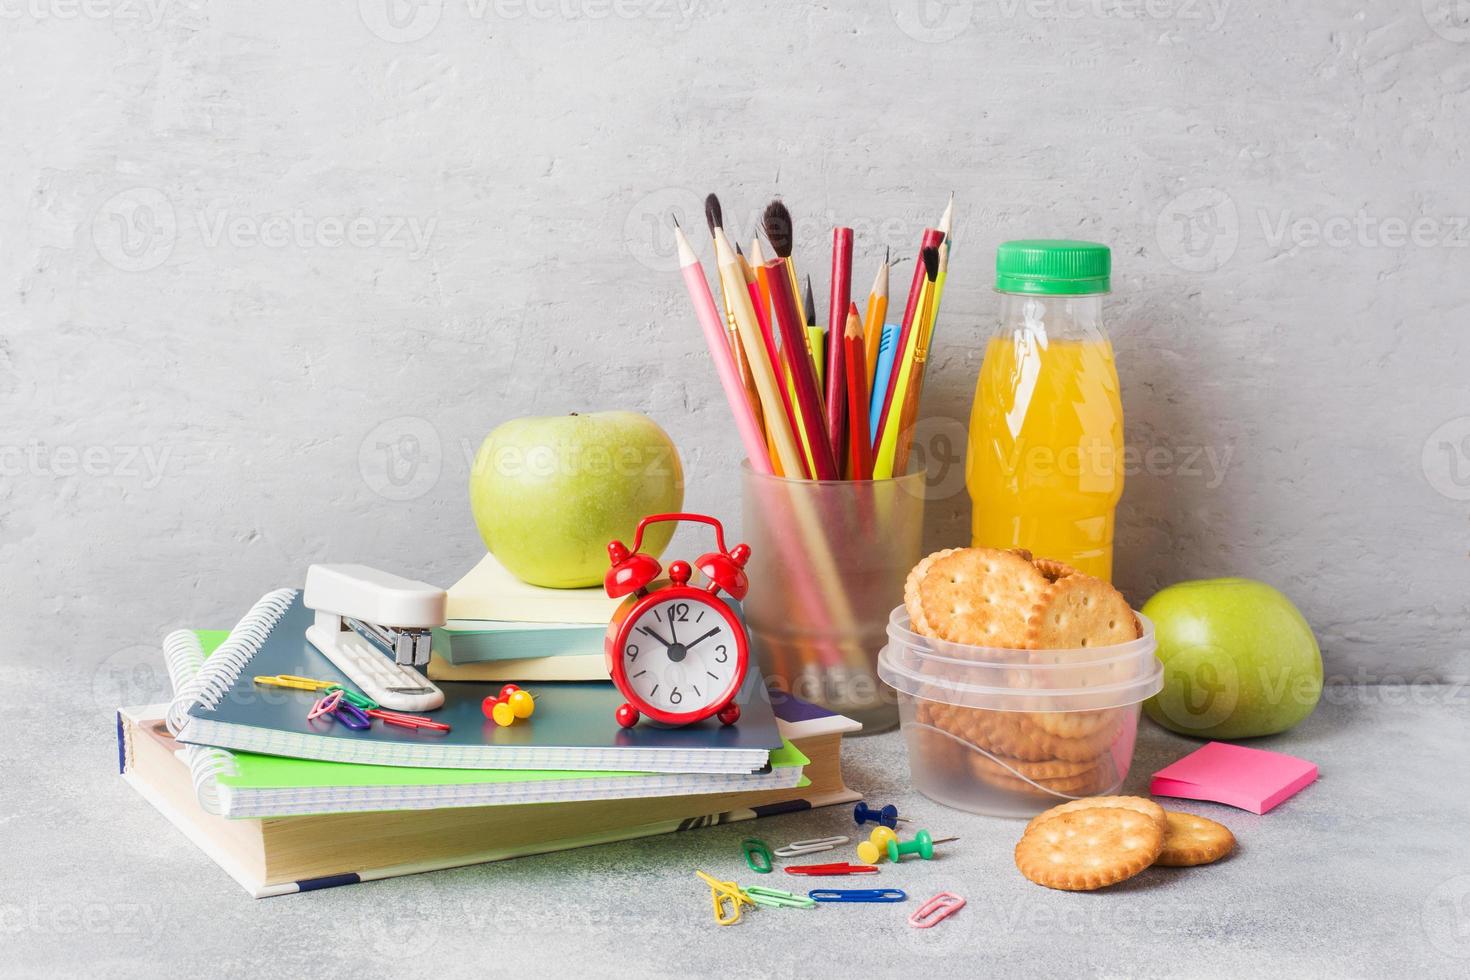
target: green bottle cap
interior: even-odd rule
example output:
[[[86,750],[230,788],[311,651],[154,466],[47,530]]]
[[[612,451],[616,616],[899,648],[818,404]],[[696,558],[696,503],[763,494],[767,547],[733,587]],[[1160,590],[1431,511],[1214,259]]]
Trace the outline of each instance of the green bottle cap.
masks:
[[[1000,245],[996,260],[996,289],[1003,292],[1048,295],[1076,295],[1105,293],[1110,291],[1111,256],[1109,246],[1079,240],[1011,240]]]

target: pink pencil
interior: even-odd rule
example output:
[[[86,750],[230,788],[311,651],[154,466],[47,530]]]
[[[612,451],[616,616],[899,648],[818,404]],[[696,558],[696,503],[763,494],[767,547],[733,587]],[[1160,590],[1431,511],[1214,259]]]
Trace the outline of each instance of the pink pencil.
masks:
[[[752,467],[758,474],[772,474],[772,470],[766,444],[746,395],[742,379],[734,361],[723,319],[717,309],[702,268],[686,237],[676,222],[675,229],[681,272],[702,329],[746,453]]]

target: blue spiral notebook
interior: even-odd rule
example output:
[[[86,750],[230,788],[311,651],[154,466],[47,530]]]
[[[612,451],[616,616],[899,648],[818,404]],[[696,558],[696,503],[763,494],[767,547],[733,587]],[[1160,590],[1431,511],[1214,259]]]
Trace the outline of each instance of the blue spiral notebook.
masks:
[[[352,731],[329,719],[307,720],[313,694],[255,685],[257,675],[293,674],[334,681],[351,688],[351,682],[304,637],[314,614],[303,606],[298,590],[279,590],[262,598],[169,706],[168,723],[179,742],[270,755],[360,764],[446,768],[540,769],[745,774],[763,769],[783,743],[759,670],[751,670],[737,699],[743,713],[737,725],[725,727],[713,719],[673,730],[650,726],[646,721],[631,729],[620,728],[613,715],[623,698],[609,682],[549,682],[536,684],[537,710],[532,720],[503,728],[482,716],[481,703],[489,688],[483,684],[443,682],[445,704],[431,716],[453,727],[447,734],[376,724],[368,731]]]

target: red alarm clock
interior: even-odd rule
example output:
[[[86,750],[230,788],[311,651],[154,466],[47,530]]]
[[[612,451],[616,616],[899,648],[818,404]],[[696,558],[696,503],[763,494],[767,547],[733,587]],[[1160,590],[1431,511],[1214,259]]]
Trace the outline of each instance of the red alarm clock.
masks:
[[[616,539],[607,546],[612,566],[605,577],[605,591],[612,599],[626,596],[609,623],[605,639],[605,654],[610,678],[628,701],[615,712],[619,725],[632,728],[642,714],[665,726],[689,725],[716,714],[724,725],[736,724],[741,712],[734,700],[745,678],[749,657],[748,636],[741,618],[720,595],[721,590],[737,601],[745,596],[749,582],[743,568],[751,553],[745,543],[726,550],[721,522],[711,517],[687,512],[649,515],[637,525],[632,551]],[[646,528],[655,523],[689,520],[713,526],[718,550],[699,557],[694,564],[709,584],[701,588],[689,584],[694,569],[682,559],[669,564],[667,580],[657,579],[663,570],[656,559],[639,551]]]

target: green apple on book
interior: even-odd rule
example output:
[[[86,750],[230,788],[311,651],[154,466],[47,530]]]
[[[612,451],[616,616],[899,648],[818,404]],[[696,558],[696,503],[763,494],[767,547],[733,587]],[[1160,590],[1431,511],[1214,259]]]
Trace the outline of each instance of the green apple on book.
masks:
[[[571,589],[600,585],[608,566],[607,543],[616,538],[631,544],[637,523],[648,514],[681,510],[683,499],[683,472],[677,449],[668,435],[652,419],[633,411],[522,418],[502,423],[486,437],[474,461],[469,488],[473,516],[487,548],[506,569],[532,586]],[[653,525],[643,539],[643,551],[656,556],[669,544],[674,524]]]
[[[1156,723],[1179,733],[1203,738],[1231,739],[1270,735],[1289,729],[1312,713],[1323,687],[1323,668],[1318,644],[1306,619],[1282,593],[1263,583],[1240,577],[1181,582],[1159,591],[1141,610],[1154,623],[1158,645],[1157,654],[1164,666],[1164,688],[1145,703],[1145,711]]]

